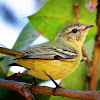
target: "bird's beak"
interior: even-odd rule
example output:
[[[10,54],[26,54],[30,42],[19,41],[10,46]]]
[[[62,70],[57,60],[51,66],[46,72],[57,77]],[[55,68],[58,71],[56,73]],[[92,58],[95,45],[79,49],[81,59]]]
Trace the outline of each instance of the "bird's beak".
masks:
[[[93,29],[94,25],[88,25],[88,27],[87,25],[83,31],[84,32],[89,31],[92,27]]]

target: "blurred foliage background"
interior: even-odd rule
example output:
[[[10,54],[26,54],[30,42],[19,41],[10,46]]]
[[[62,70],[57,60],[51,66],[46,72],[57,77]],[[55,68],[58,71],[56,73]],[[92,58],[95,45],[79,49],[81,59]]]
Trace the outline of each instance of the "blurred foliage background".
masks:
[[[53,41],[56,37],[60,30],[67,25],[72,23],[76,23],[75,7],[74,9],[75,4],[78,4],[79,6],[79,11],[80,23],[87,25],[95,25],[95,27],[91,30],[89,32],[86,38],[85,45],[86,50],[89,57],[92,61],[93,50],[94,44],[94,38],[96,34],[96,26],[95,22],[96,16],[96,9],[95,11],[91,13],[85,6],[89,1],[90,0],[35,0],[35,1],[32,6],[36,5],[34,6],[38,5],[35,9],[35,11],[32,11],[31,15],[27,15],[23,16],[26,17],[28,16],[29,21],[26,21],[26,23],[24,23],[23,27],[20,26],[22,25],[18,23],[22,22],[23,23],[23,21],[19,21],[17,16],[15,12],[13,12],[13,9],[6,8],[8,7],[4,5],[0,5],[0,11],[2,11],[1,15],[0,15],[2,19],[0,20],[5,20],[6,22],[16,26],[17,29],[19,27],[24,28],[23,29],[17,39],[12,48],[12,49],[17,50],[21,50],[25,49],[31,45],[33,41],[34,41],[41,35],[43,36],[50,41]],[[84,61],[85,62],[81,62],[79,66],[72,74],[61,80],[61,86],[68,89],[79,90],[87,90],[88,88],[88,81],[86,76],[88,71],[88,66],[86,62]],[[6,66],[11,62],[12,58],[11,57],[5,56],[0,54],[0,65],[2,66],[3,72],[1,70],[0,75],[1,78],[5,78],[5,77],[13,74],[9,69],[10,67]],[[23,98],[19,93],[9,90],[5,89],[0,89],[0,100],[14,100],[12,99],[19,100],[25,100],[24,96]],[[78,99],[70,98],[66,98],[54,96],[39,95],[35,94],[35,99],[38,100],[76,100]],[[25,82],[32,83],[32,78],[29,74],[28,76],[24,76],[19,78],[13,80]],[[43,80],[37,79],[38,84],[44,82]],[[100,83],[100,76],[98,79]],[[2,32],[0,32],[0,35],[2,35]],[[98,86],[98,91],[100,87],[100,86]],[[41,42],[43,40],[40,40],[40,44]],[[24,5],[24,0],[23,3]],[[26,8],[27,10],[27,5]]]

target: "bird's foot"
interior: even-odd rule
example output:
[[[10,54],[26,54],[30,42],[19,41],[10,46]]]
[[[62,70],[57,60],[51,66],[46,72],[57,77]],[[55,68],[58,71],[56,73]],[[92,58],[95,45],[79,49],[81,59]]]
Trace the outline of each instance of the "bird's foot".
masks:
[[[56,83],[56,87],[53,89],[52,93],[55,97],[56,96],[55,93],[56,90],[60,88],[64,88],[62,87],[57,84]]]
[[[38,85],[35,79],[36,78],[32,76],[33,80],[33,84],[30,86],[34,86]]]
[[[46,74],[52,81],[56,86],[53,90],[52,93],[55,97],[56,96],[55,93],[56,89],[62,88],[64,87],[59,86],[53,79],[51,76],[46,73]]]

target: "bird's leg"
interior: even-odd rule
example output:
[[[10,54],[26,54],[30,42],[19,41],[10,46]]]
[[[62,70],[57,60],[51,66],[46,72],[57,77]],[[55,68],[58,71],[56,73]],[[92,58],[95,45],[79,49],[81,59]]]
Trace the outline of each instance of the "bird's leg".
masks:
[[[35,77],[31,76],[33,77],[33,81],[35,85],[38,85],[35,79]]]
[[[37,85],[38,85],[36,81],[34,76],[32,76],[33,80],[33,84],[30,86]]]
[[[52,77],[45,72],[46,74],[52,81],[56,86],[53,90],[53,94],[55,97],[54,91],[55,93],[56,89],[61,88],[63,87],[61,87],[54,81]]]

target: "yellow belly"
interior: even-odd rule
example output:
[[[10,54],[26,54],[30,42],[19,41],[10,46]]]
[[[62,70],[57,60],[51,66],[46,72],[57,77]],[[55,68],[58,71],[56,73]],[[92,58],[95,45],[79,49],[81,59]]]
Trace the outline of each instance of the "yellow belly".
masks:
[[[66,61],[60,60],[48,60],[34,59],[26,59],[22,60],[24,59],[17,60],[17,63],[22,66],[26,68],[27,70],[28,68],[29,73],[35,77],[42,79],[49,80],[51,79],[46,75],[46,73],[50,75],[54,80],[61,79],[72,73],[76,68],[78,65],[80,61],[80,58],[77,59],[72,61],[66,59]]]

